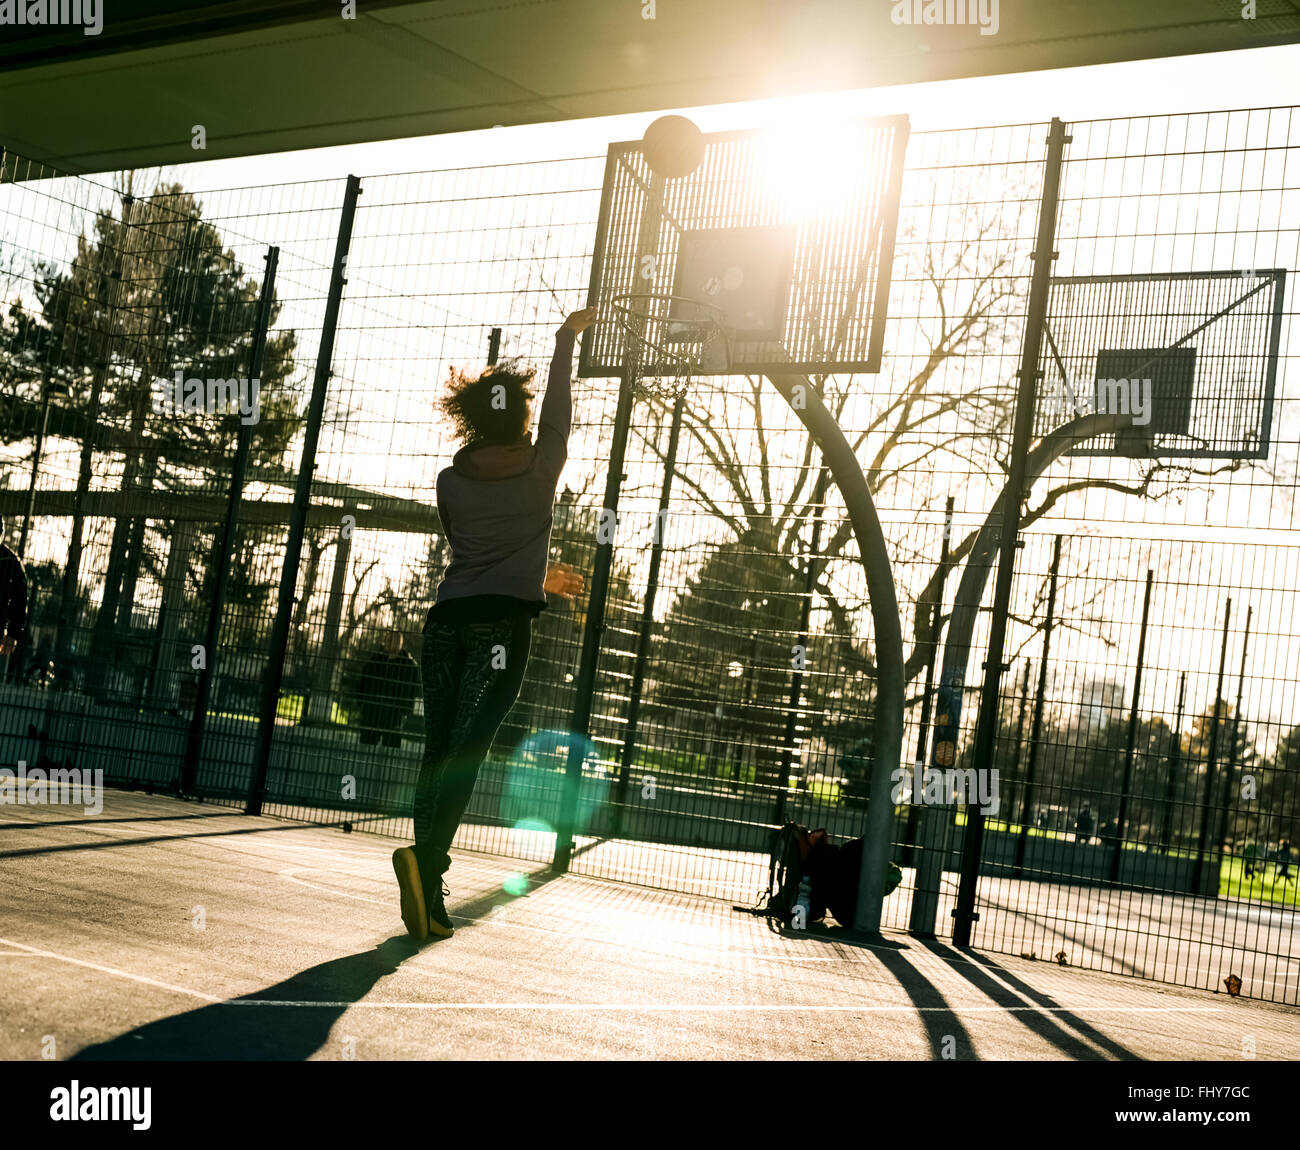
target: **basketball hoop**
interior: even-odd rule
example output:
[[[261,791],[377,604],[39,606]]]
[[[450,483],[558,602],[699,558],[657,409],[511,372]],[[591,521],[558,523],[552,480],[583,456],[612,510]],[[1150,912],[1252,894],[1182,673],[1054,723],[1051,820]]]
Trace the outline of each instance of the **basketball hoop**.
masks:
[[[724,372],[727,365],[728,348],[722,308],[689,297],[663,293],[622,293],[612,297],[608,305],[610,317],[623,331],[629,353],[627,367],[632,377],[634,394],[643,399],[676,399],[684,393],[701,369],[710,374]]]

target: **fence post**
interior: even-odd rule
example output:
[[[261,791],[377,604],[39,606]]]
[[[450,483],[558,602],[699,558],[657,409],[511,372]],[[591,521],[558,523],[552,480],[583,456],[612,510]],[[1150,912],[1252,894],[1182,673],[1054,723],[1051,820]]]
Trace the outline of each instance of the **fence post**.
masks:
[[[1029,691],[1029,682],[1032,661],[1026,657],[1023,662],[1023,671],[1021,681],[1018,714],[1016,721],[1015,748],[1012,758],[1012,775],[1018,784],[1023,780],[1020,769],[1024,753],[1025,723],[1028,709]],[[1024,826],[1024,802],[1022,789],[1020,826]]]
[[[669,512],[671,491],[679,445],[685,398],[684,393],[678,395],[675,400],[658,511],[655,522],[645,595],[629,695],[626,732],[621,752],[619,775],[614,802],[614,834],[621,834],[624,823],[624,810],[633,755],[635,754],[646,665],[654,623],[653,613],[657,594],[663,547],[664,528]]]
[[[277,710],[298,579],[302,545],[306,527],[319,438],[331,368],[334,344],[357,203],[361,190],[358,176],[347,176],[330,284],[323,320],[311,396],[307,412],[302,457],[297,478],[279,592],[264,681],[254,769],[246,804],[246,813],[256,815],[261,813],[274,737]]]
[[[178,786],[180,794],[189,795],[196,792],[197,775],[216,663],[222,617],[228,584],[230,562],[234,547],[252,438],[252,425],[241,420],[238,429],[226,515],[213,555],[216,577],[205,633],[203,664],[200,668],[193,713],[189,726]],[[270,246],[265,257],[265,269],[253,327],[249,361],[249,378],[256,387],[261,375],[264,350],[270,319],[279,252],[279,247]]]
[[[551,869],[557,874],[567,873],[572,857],[587,738],[589,732],[602,637],[605,629],[605,616],[617,526],[617,508],[622,485],[626,446],[630,428],[633,399],[633,376],[625,372],[620,377],[620,386],[599,531],[604,531],[607,521],[611,528],[608,541],[602,542],[598,534],[579,669],[575,684],[576,697],[566,767],[555,853]]]
[[[1238,689],[1235,708],[1230,728],[1229,743],[1225,762],[1221,800],[1222,812],[1216,845],[1222,848],[1226,845],[1230,820],[1229,808],[1231,803],[1232,779],[1235,763],[1237,740],[1241,721],[1240,717],[1250,635],[1254,607],[1248,606],[1244,630]]]
[[[1055,608],[1063,537],[1058,533],[1054,538],[1053,552],[1049,574],[1049,587],[1044,628],[1044,639],[1030,734],[1029,756],[1026,767],[1024,792],[1022,797],[1021,828],[1018,836],[1013,875],[1019,877],[1024,865],[1030,821],[1032,817],[1033,793],[1041,739],[1050,654],[1050,646],[1055,617]]]
[[[1120,794],[1120,803],[1116,821],[1113,852],[1110,868],[1110,883],[1119,883],[1125,831],[1127,824],[1129,793],[1131,787],[1139,711],[1141,686],[1154,573],[1152,569],[1148,569],[1147,573],[1136,663],[1133,697],[1127,734],[1125,759]]]
[[[93,474],[93,461],[103,388],[108,378],[116,312],[121,291],[125,259],[132,235],[135,197],[129,193],[122,196],[122,246],[114,266],[104,268],[106,252],[103,242],[99,252],[100,270],[108,281],[108,290],[104,303],[107,316],[91,386],[80,456],[77,484],[73,499],[72,522],[56,629],[54,682],[59,686],[70,686],[72,682],[70,632],[75,624],[69,613],[76,607],[83,545],[85,504]]]
[[[177,670],[163,670],[163,659],[173,652],[183,610],[185,577],[196,533],[192,520],[177,520],[173,524],[166,565],[162,579],[162,593],[145,694],[152,706],[170,709],[177,696],[173,689],[179,678]]]
[[[923,768],[927,757],[927,747],[934,700],[934,677],[939,648],[939,636],[943,614],[943,601],[950,565],[950,550],[955,497],[947,497],[938,571],[936,596],[931,606],[931,624],[928,659],[926,665],[917,743],[916,764]],[[917,796],[913,795],[909,804],[901,866],[911,866],[923,809],[917,801]]]
[[[977,773],[992,768],[1003,662],[1026,467],[1037,399],[1042,334],[1047,310],[1054,251],[1056,220],[1064,147],[1070,140],[1062,120],[1053,118],[1049,131],[1038,229],[1033,257],[1034,266],[1028,303],[1012,437],[1008,462],[1009,476],[1000,534],[1000,549],[988,651],[972,756]],[[954,917],[953,945],[969,946],[973,924],[978,918],[975,907],[984,828],[984,814],[977,804],[966,804],[967,820],[963,844],[962,870]]]
[[[24,507],[23,522],[17,549],[18,556],[25,561],[28,540],[35,513],[36,494],[40,476],[40,465],[42,460],[49,419],[51,378],[48,366],[43,374],[41,394],[41,415],[33,450],[29,487]]]
[[[1184,671],[1180,676],[1175,721],[1172,731],[1161,838],[1161,848],[1166,854],[1172,845],[1172,822],[1175,787],[1181,756],[1181,730],[1185,701],[1187,675]]]
[[[302,721],[328,725],[331,721],[338,684],[338,666],[341,647],[340,638],[341,619],[346,592],[346,579],[351,560],[352,534],[340,525],[331,575],[331,583],[326,608],[326,615],[319,653],[314,661],[311,679],[312,687],[308,706],[304,706]]]
[[[578,674],[575,681],[575,702],[565,774],[552,870],[557,874],[567,873],[571,860],[599,659],[617,529],[617,511],[624,475],[623,471],[630,428],[635,386],[641,369],[635,350],[627,352],[619,378],[619,393],[609,457],[606,488],[602,504]],[[637,254],[656,251],[663,209],[666,180],[662,174],[652,172],[638,231]],[[608,542],[600,537],[608,523],[610,530]],[[607,166],[615,162],[609,156]]]
[[[808,647],[813,595],[816,585],[826,493],[829,485],[829,472],[823,461],[814,494],[815,512],[808,560],[805,569],[804,594],[800,609],[799,643],[806,657]],[[785,822],[787,792],[802,701],[804,673],[800,666],[793,669],[787,707],[787,716],[783,738],[782,758],[780,764],[773,821],[779,826]],[[802,781],[807,786],[807,767],[805,763]]]
[[[1215,698],[1212,710],[1212,721],[1207,752],[1205,794],[1193,873],[1192,894],[1204,894],[1203,885],[1207,878],[1205,858],[1213,815],[1218,734],[1232,603],[1231,597],[1226,600],[1220,660]],[[1212,894],[1218,893],[1216,880]]]

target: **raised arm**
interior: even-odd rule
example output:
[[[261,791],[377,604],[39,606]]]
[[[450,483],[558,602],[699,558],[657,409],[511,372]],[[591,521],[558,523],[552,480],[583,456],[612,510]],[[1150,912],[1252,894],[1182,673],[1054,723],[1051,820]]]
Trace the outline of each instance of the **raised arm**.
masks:
[[[556,334],[556,343],[538,420],[537,449],[552,472],[557,476],[567,457],[567,440],[572,426],[572,407],[571,390],[572,356],[576,336],[596,319],[596,309],[588,308],[571,314]]]

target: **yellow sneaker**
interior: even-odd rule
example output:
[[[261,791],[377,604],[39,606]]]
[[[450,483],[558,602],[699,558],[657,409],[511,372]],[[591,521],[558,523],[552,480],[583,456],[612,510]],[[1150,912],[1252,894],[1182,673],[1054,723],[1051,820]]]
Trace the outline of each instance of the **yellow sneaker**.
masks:
[[[417,860],[411,848],[399,848],[393,852],[392,861],[400,892],[401,917],[410,936],[417,941],[422,941],[429,936],[429,915],[426,905]]]

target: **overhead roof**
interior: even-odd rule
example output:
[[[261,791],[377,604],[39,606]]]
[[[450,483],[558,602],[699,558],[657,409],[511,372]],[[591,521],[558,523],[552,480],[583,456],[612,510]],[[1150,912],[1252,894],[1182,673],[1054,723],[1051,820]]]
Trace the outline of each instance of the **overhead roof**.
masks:
[[[1255,19],[1243,19],[1243,0],[758,0],[354,0],[355,18],[344,18],[347,0],[0,0],[0,23],[17,8],[103,22],[98,34],[79,24],[0,26],[0,143],[27,156],[76,172],[107,170],[780,96],[1300,42],[1300,6],[1290,0],[1256,0]],[[977,22],[934,26],[894,20],[935,10],[937,1]],[[195,125],[206,130],[206,151],[191,148]]]

